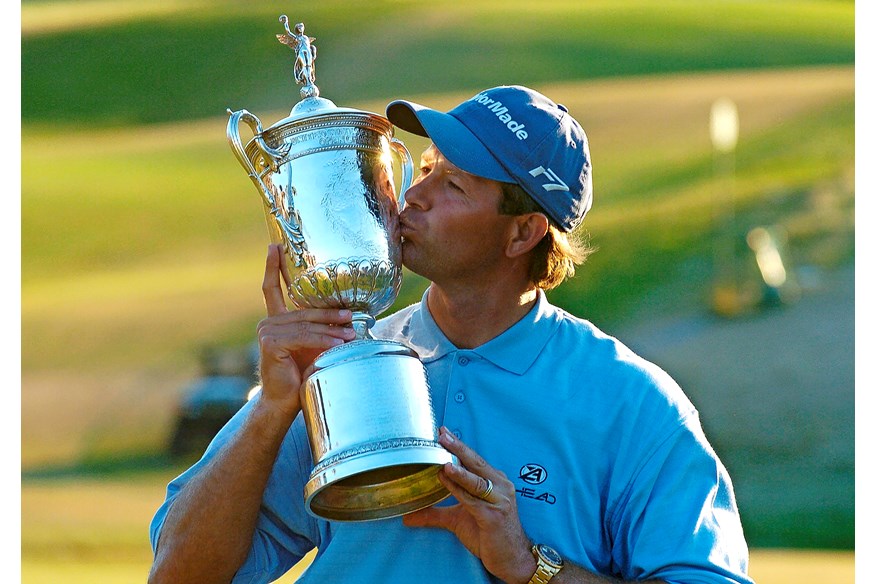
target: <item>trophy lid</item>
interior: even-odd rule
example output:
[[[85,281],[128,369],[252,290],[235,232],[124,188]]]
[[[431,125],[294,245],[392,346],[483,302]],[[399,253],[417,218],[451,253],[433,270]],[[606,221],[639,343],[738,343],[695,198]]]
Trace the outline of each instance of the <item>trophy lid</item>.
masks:
[[[317,39],[304,34],[304,23],[297,23],[294,29],[290,29],[289,22],[287,15],[280,15],[279,20],[284,26],[286,33],[276,35],[279,42],[288,46],[293,50],[295,55],[294,70],[294,77],[297,84],[302,86],[300,90],[301,99],[292,109],[287,117],[274,124],[271,129],[317,117],[341,114],[363,115],[369,117],[378,115],[373,113],[355,109],[338,107],[333,101],[320,96],[320,92],[315,83],[315,62],[317,50],[313,42]]]

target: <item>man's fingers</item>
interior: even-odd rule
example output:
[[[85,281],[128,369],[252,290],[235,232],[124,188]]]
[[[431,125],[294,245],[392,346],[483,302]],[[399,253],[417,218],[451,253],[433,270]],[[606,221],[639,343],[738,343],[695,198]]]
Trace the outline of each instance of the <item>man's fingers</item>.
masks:
[[[447,451],[457,456],[460,462],[463,466],[479,476],[486,476],[494,473],[494,469],[478,454],[464,443],[445,427],[442,426],[439,430],[439,442]]]
[[[349,327],[352,322],[352,312],[348,309],[339,309],[308,308],[289,311],[276,315],[272,315],[262,321],[259,326],[276,325],[281,325],[303,323],[332,325],[340,327]]]
[[[285,260],[285,245],[279,245],[278,250],[280,258],[279,266],[283,282],[287,289],[292,282],[292,278],[289,272],[289,268],[288,264]]]
[[[278,349],[282,352],[293,351],[306,348],[326,348],[339,345],[355,338],[355,332],[352,328],[306,321],[274,323],[271,319],[278,318],[283,318],[287,315],[279,315],[279,317],[270,317],[259,324],[258,333],[261,345],[266,349]]]
[[[474,474],[461,467],[448,462],[443,469],[443,474],[439,474],[442,483],[459,502],[469,507],[481,501],[494,502],[485,498],[481,495],[485,493],[489,484],[488,480],[483,477]]]
[[[465,444],[443,426],[439,430],[439,441],[448,451],[457,456],[460,464],[447,463],[438,477],[444,477],[442,481],[459,501],[467,506],[483,501],[490,503],[496,503],[502,500],[506,494],[508,482],[505,474],[489,465],[480,455]]]
[[[430,507],[407,514],[402,517],[404,524],[409,527],[435,527],[447,529],[451,528],[451,519],[454,509],[447,507]]]
[[[262,287],[264,296],[267,313],[270,316],[282,314],[288,312],[280,282],[282,245],[278,244],[273,244],[268,247],[268,252],[266,260],[265,273]]]

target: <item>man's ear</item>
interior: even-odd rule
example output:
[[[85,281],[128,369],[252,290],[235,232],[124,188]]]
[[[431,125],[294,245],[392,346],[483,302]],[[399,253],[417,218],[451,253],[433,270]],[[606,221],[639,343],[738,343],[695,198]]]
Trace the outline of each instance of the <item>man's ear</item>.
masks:
[[[521,215],[515,217],[512,226],[511,235],[506,246],[506,255],[511,258],[519,257],[527,253],[531,250],[541,241],[548,231],[549,226],[549,222],[546,216],[541,213],[530,213]]]

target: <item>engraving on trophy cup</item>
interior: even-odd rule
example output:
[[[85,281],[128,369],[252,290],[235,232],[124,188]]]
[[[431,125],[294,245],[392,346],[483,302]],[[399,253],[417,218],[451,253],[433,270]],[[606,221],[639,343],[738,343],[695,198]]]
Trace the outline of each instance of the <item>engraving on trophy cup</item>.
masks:
[[[322,96],[315,82],[315,38],[305,35],[303,22],[290,29],[288,17],[279,17],[286,32],[276,38],[295,52],[294,76],[302,97],[287,117],[265,130],[257,117],[245,110],[229,111],[227,135],[231,148],[259,192],[271,241],[285,245],[281,268],[290,302],[299,308],[350,308],[357,339],[318,355],[302,389],[302,410],[315,466],[304,490],[307,511],[316,516],[341,521],[360,521],[396,516],[428,506],[450,495],[437,478],[438,469],[453,458],[438,442],[425,368],[413,350],[399,342],[374,339],[369,330],[376,318],[394,304],[402,279],[399,209],[413,178],[413,162],[404,144],[393,136],[393,127],[384,116],[350,108],[341,108]],[[244,145],[239,130],[241,122],[249,126],[254,136]],[[401,169],[400,188],[396,194],[393,159]]]

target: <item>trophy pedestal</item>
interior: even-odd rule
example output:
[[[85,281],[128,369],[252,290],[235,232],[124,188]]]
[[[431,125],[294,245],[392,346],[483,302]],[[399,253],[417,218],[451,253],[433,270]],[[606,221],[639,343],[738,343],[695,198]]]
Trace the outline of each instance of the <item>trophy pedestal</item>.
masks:
[[[430,506],[446,498],[449,494],[437,478],[438,471],[450,458],[447,453],[432,446],[412,446],[379,444],[376,452],[361,454],[312,474],[305,488],[306,506],[311,513],[322,518],[339,521],[363,521],[398,516]]]
[[[317,517],[340,521],[363,521],[398,516],[429,506],[447,497],[449,493],[436,477],[440,467],[454,459],[437,441],[425,369],[414,351],[398,342],[366,339],[352,342],[326,351],[314,363],[315,371],[305,382],[303,390],[303,410],[315,466],[304,492],[307,511]]]

